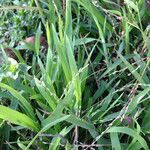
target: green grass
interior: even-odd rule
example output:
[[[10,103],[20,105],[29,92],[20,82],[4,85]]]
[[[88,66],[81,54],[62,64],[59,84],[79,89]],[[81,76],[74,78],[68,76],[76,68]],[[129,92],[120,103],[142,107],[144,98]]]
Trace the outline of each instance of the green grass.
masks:
[[[150,118],[149,99],[150,89],[149,85],[150,81],[149,77],[150,75],[149,61],[150,49],[149,41],[150,33],[149,26],[150,22],[149,7],[146,1],[138,0],[123,0],[109,1],[91,0],[75,0],[33,1],[27,2],[23,0],[14,2],[10,0],[8,2],[2,1],[0,9],[1,16],[0,39],[1,49],[0,58],[3,58],[3,63],[0,64],[0,149],[13,150],[19,149],[26,150],[31,149],[52,150],[67,149],[65,150],[78,149],[90,149],[109,150],[113,149],[118,150],[132,150],[149,149]],[[14,47],[12,49],[18,58],[17,62],[14,63],[8,59],[8,55],[5,51],[6,47]],[[43,56],[40,40],[41,35],[46,36],[48,45],[47,54]],[[35,35],[35,44],[30,44],[20,45],[20,41],[33,34]],[[11,35],[10,25],[15,29],[16,33]],[[20,49],[26,49],[22,57]],[[22,18],[21,23],[14,18]],[[32,14],[34,19],[30,18]],[[7,32],[8,36],[4,36]],[[27,13],[29,16],[25,17]]]

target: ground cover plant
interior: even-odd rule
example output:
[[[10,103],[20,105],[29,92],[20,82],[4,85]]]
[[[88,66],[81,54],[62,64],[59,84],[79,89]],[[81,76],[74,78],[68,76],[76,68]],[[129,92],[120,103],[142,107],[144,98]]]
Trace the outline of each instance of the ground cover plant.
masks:
[[[1,51],[0,58],[1,63],[0,66],[0,149],[8,150],[11,149],[15,150],[19,149],[26,150],[30,149],[49,150],[57,150],[62,149],[69,150],[74,149],[125,150],[138,150],[143,149],[148,150],[150,146],[150,104],[149,100],[150,88],[150,67],[150,0],[84,0],[34,0],[28,1],[24,0],[6,1],[0,0],[0,11],[1,15],[0,20],[0,47]],[[43,46],[41,43],[41,37],[45,37],[47,43]],[[26,38],[32,36],[32,41],[26,42]],[[15,57],[9,58],[13,55]]]

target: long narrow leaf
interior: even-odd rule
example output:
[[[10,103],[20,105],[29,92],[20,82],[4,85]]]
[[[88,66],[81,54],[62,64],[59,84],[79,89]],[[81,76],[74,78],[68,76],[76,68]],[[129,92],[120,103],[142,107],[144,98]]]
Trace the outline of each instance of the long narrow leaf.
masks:
[[[31,118],[35,119],[35,116],[32,108],[29,102],[17,91],[11,87],[5,84],[1,83],[0,82],[0,87],[7,90],[16,98],[17,98],[17,99],[20,103],[22,107]]]
[[[137,138],[137,140],[142,146],[145,150],[149,150],[148,146],[145,140],[143,140],[145,139],[141,137],[137,132],[132,129],[125,127],[111,127],[108,131],[107,129],[107,133],[121,133],[126,134],[135,138],[136,140]]]
[[[4,120],[7,120],[18,125],[20,125],[27,128],[31,129],[35,131],[38,131],[39,129],[39,125],[37,123],[27,116],[26,115],[19,112],[11,109],[7,107],[0,105],[0,118]]]

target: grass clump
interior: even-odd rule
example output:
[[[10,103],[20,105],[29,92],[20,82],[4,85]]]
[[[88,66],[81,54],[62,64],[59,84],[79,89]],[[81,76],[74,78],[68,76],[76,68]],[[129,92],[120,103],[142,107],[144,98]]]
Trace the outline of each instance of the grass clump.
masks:
[[[129,150],[134,149],[149,149],[149,110],[149,95],[150,91],[149,82],[149,57],[150,53],[149,36],[149,6],[147,1],[130,1],[126,0],[122,1],[76,0],[33,1],[29,2],[22,0],[21,2],[17,1],[2,2],[0,10],[5,15],[1,18],[2,22],[1,39],[1,57],[2,61],[0,71],[0,149],[41,149],[46,150],[69,149],[111,149],[120,150],[125,149]],[[3,30],[6,24],[15,28],[16,33],[24,32],[16,37],[9,31]],[[24,38],[28,37],[34,35],[32,42],[25,42]],[[10,49],[16,59],[10,58],[6,48]],[[14,16],[21,18],[21,22],[11,22]],[[45,45],[41,45],[41,37],[45,37],[46,41]],[[3,36],[7,31],[10,34],[8,39]],[[32,20],[30,17],[30,13],[34,15]]]

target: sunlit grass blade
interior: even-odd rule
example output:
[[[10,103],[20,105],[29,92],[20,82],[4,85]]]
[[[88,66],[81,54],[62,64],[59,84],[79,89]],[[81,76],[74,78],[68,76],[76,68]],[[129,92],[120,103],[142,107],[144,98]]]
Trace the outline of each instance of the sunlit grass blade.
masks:
[[[63,111],[66,106],[72,103],[71,100],[72,102],[73,94],[73,88],[71,87],[69,91],[68,90],[64,98],[63,97],[63,101],[62,99],[58,104],[56,108],[52,113],[52,114],[48,116],[44,121],[43,119],[42,125],[43,127],[47,125],[49,122],[53,122],[53,121],[61,116]]]
[[[27,116],[26,115],[19,112],[11,109],[7,107],[0,105],[0,118],[4,120],[6,120],[21,126],[31,129],[35,131],[38,131],[39,130],[39,126],[38,123],[37,123]]]
[[[46,100],[51,108],[53,109],[51,110],[55,110],[56,106],[56,102],[54,96],[54,95],[52,92],[51,94],[46,91],[46,87],[43,86],[44,82],[40,82],[37,78],[33,78],[35,79],[35,83],[41,94]]]
[[[83,45],[93,42],[98,40],[94,38],[90,38],[84,37],[86,38],[76,39],[75,42],[75,46]]]
[[[27,114],[29,116],[35,120],[36,120],[35,117],[35,113],[34,115],[33,109],[30,103],[17,91],[11,87],[5,84],[1,83],[0,82],[0,87],[4,89],[9,91],[13,96],[17,98],[17,99],[20,103],[20,104]]]
[[[54,43],[55,41],[56,50],[60,58],[62,65],[64,73],[68,82],[72,79],[70,78],[72,78],[70,69],[68,61],[66,56],[66,52],[64,47],[64,43],[61,43],[61,41],[59,39],[54,26],[52,24],[53,35]]]
[[[41,32],[41,25],[40,23],[36,33],[35,40],[35,47],[36,53],[38,56],[40,48],[40,44]]]
[[[77,103],[78,106],[81,102],[81,82],[79,76],[79,74],[75,59],[73,53],[73,49],[72,51],[71,45],[69,41],[69,39],[66,35],[66,42],[67,56],[69,61],[70,69],[71,67],[72,77],[73,77],[72,80],[74,84],[75,90],[75,92]]]
[[[65,25],[65,33],[71,41],[72,37],[72,19],[71,6],[71,1],[70,0],[66,0],[66,16],[65,20],[66,18]]]

